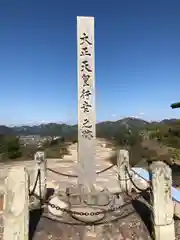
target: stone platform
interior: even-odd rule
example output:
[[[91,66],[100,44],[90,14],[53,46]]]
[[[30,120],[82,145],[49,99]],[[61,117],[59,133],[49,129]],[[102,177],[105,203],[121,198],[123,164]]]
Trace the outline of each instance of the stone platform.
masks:
[[[55,217],[48,212],[46,207],[44,210],[37,225],[36,231],[33,233],[31,230],[31,239],[36,240],[59,240],[57,239],[68,240],[72,239],[75,240],[87,240],[94,239],[101,240],[132,239],[142,239],[146,240],[151,239],[148,228],[142,220],[140,216],[137,212],[137,208],[140,208],[146,215],[148,212],[148,208],[144,205],[142,201],[138,200],[134,200],[125,194],[120,194],[124,202],[130,202],[122,207],[120,211],[116,212],[107,212],[105,217],[100,221],[95,223],[95,226],[86,226],[86,222],[82,222],[75,219],[69,213],[65,213],[59,218]],[[37,218],[37,212],[31,212],[31,225],[35,222],[34,219]],[[146,221],[147,226],[149,221]]]

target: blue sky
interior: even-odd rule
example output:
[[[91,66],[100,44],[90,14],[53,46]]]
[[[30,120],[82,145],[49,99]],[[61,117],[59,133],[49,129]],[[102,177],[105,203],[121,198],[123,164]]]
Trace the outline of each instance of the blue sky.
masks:
[[[1,85],[0,104],[0,124],[21,124],[47,122],[58,122],[75,123],[77,119],[77,84],[76,61],[76,16],[95,16],[96,97],[97,121],[110,120],[116,120],[128,116],[137,116],[149,120],[156,120],[180,116],[180,110],[171,110],[169,106],[173,101],[180,101],[180,0],[167,1],[155,0],[149,1],[139,0],[133,1],[110,0],[101,1],[94,0],[88,1],[74,0],[42,0],[20,1],[0,0],[0,81]]]

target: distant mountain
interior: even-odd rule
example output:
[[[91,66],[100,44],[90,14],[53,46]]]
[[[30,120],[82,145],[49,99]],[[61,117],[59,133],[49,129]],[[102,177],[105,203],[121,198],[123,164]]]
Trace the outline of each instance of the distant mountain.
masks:
[[[64,124],[50,123],[46,124],[43,124],[31,126],[23,126],[13,127],[13,129],[16,133],[18,135],[35,135],[50,136],[63,135],[68,133],[72,130],[72,126]]]
[[[10,127],[4,126],[0,126],[0,134],[7,134],[26,135],[31,135],[52,136],[63,136],[68,137],[77,135],[77,125],[70,125],[59,123],[50,123],[46,124],[43,124],[31,126],[16,126]],[[149,126],[149,125],[156,124],[159,122],[151,122],[151,123],[144,120],[135,118],[129,118],[131,117],[127,118],[124,118],[117,121],[106,121],[98,123],[97,123],[96,127],[97,131],[97,136],[102,137],[110,137],[115,135],[125,130],[140,130]],[[158,123],[160,124],[169,124],[177,120],[175,119],[166,119]]]
[[[177,121],[177,119],[165,119],[163,120],[159,123],[167,124],[171,124]]]
[[[12,135],[16,134],[12,128],[2,125],[0,125],[0,135],[5,135],[3,134]]]
[[[76,125],[70,125],[58,123],[49,123],[47,124],[43,124],[31,126],[14,126],[12,127],[0,126],[5,129],[1,132],[8,134],[12,132],[16,134],[17,135],[29,135],[54,136],[58,135],[56,136],[62,135],[68,137],[68,136],[77,135],[78,126]],[[130,129],[134,128],[139,129],[144,127],[144,126],[149,123],[141,119],[131,118],[126,118],[116,121],[109,121],[101,122],[96,125],[97,131],[97,135],[102,136],[111,136],[120,131],[123,129]]]
[[[97,124],[97,136],[101,137],[105,137],[110,138],[113,136],[118,136],[116,135],[120,134],[125,131],[139,130],[145,128],[149,123],[141,119],[131,118],[125,118],[114,122],[110,121],[101,122]]]
[[[120,120],[119,120],[115,123],[119,123],[121,125],[125,125],[131,128],[133,127],[137,128],[141,128],[144,127],[150,123],[146,121],[141,119],[135,118],[125,118]]]

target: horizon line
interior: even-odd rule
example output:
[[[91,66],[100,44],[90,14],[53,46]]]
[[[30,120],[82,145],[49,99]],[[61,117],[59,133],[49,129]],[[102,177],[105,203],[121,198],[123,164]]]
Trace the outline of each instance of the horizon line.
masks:
[[[78,125],[78,121],[77,123],[70,123],[59,121],[60,122],[56,121],[49,121],[43,122],[39,121],[41,122],[36,123],[38,122],[31,123],[17,124],[8,124],[0,123],[0,126],[13,127],[23,127],[27,126],[30,127],[44,125],[51,124],[66,125],[73,126]],[[146,120],[142,118],[136,117],[123,117],[125,118],[121,118],[117,120],[110,120],[96,121],[96,124],[106,122],[115,122],[125,119],[135,119],[144,121],[149,123],[156,122],[160,122],[166,120],[171,120],[175,119],[178,120],[178,118],[164,118],[160,120]]]

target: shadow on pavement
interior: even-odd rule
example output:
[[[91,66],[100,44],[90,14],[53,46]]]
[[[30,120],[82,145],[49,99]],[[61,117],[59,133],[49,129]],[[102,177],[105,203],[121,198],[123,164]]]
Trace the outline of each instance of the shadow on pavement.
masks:
[[[32,240],[36,230],[38,224],[40,220],[43,213],[43,209],[35,209],[31,211],[30,210],[29,217],[29,240]],[[48,200],[50,196],[52,196],[54,193],[54,189],[50,188],[48,188],[47,191],[46,200]]]

